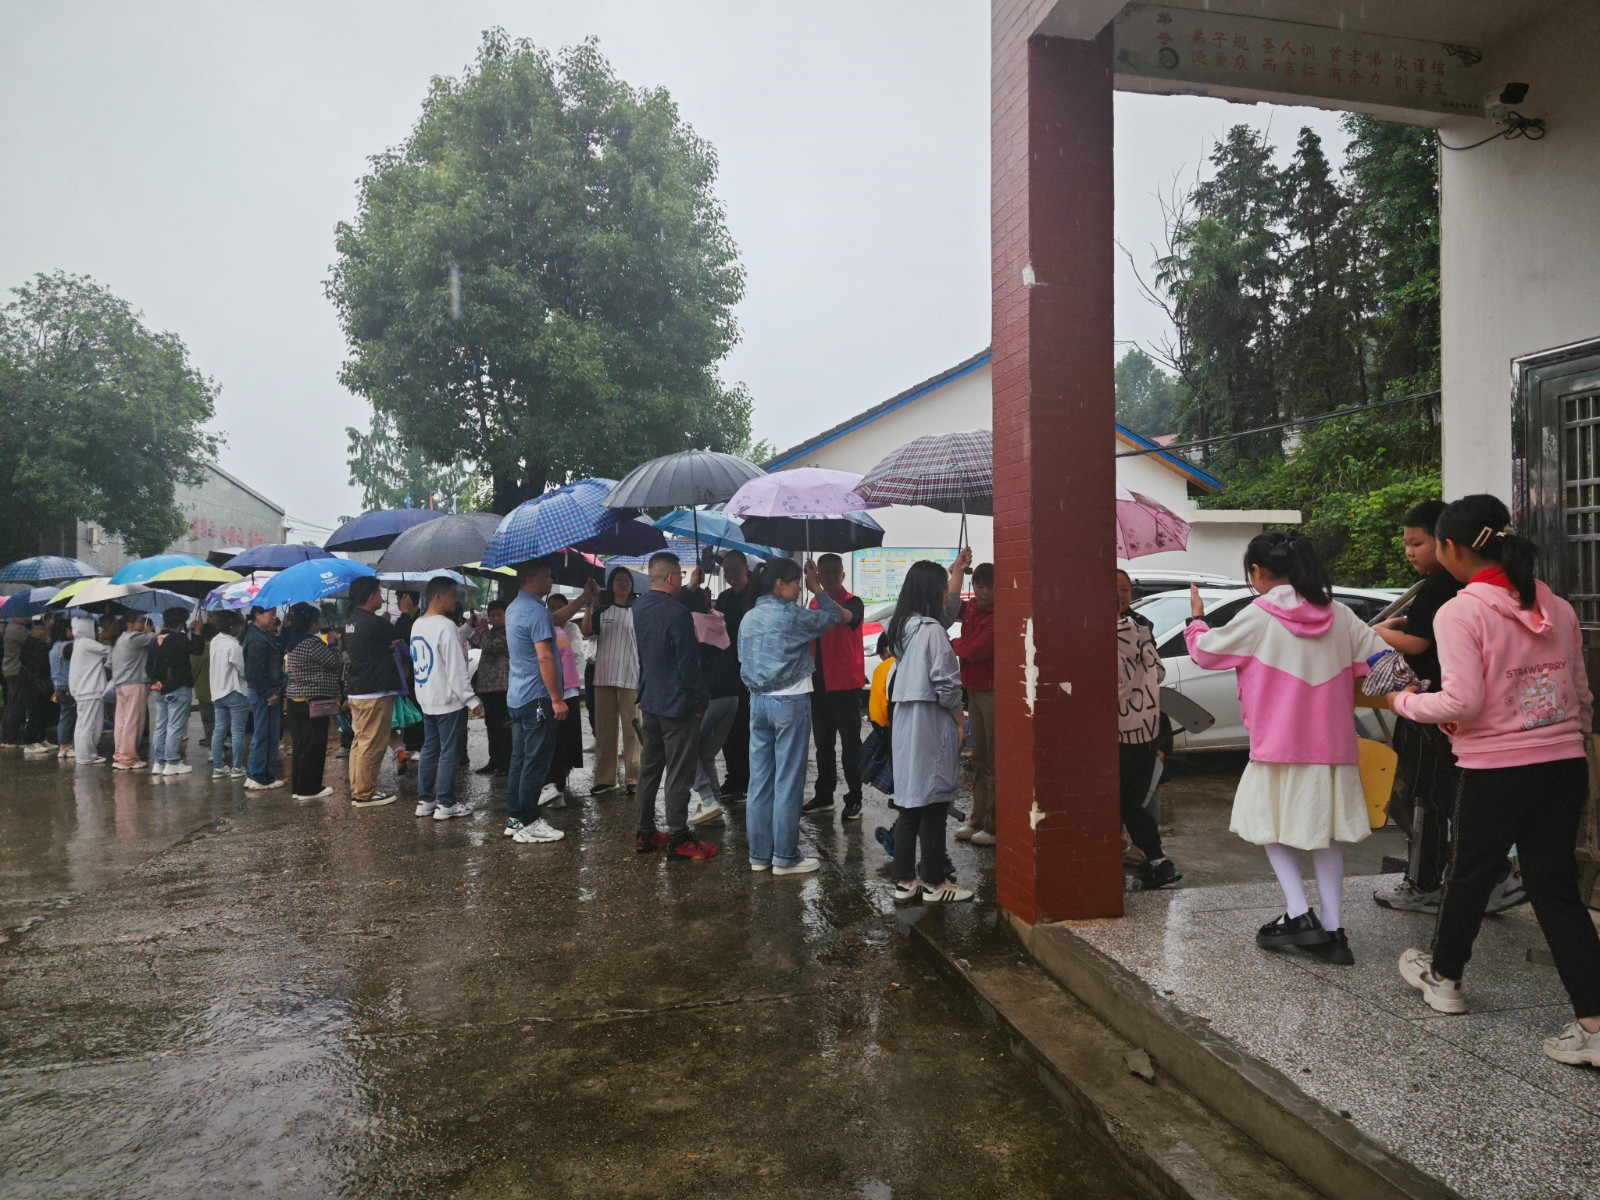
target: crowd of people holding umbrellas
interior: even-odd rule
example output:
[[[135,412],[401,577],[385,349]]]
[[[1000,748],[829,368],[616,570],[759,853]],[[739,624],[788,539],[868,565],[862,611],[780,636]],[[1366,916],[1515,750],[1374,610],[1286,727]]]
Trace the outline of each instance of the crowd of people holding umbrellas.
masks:
[[[85,767],[184,775],[189,716],[197,701],[211,745],[211,774],[254,791],[278,789],[281,730],[291,733],[291,795],[306,800],[333,795],[323,776],[330,731],[338,728],[352,806],[383,807],[397,798],[378,778],[389,751],[400,775],[417,766],[418,815],[444,821],[473,811],[458,795],[469,716],[485,717],[490,757],[479,772],[506,779],[506,837],[523,844],[561,840],[550,814],[566,807],[566,778],[584,753],[576,709],[587,706],[595,737],[594,794],[636,796],[636,849],[701,860],[718,852],[700,833],[742,799],[751,870],[803,875],[819,868],[799,847],[801,816],[831,812],[842,773],[845,821],[860,820],[862,799],[861,695],[891,677],[865,678],[861,601],[845,590],[842,554],[883,544],[872,509],[914,503],[961,515],[992,513],[992,448],[987,430],[917,438],[863,476],[811,467],[769,473],[735,456],[692,450],[648,461],[620,481],[585,478],[547,492],[503,516],[409,509],[372,512],[345,523],[321,546],[262,545],[215,563],[175,553],[136,560],[107,578],[79,560],[35,557],[0,569],[0,582],[31,585],[6,599],[4,747]],[[963,742],[975,747],[974,807],[956,836],[993,845],[993,568],[963,551],[953,569],[923,561],[909,570],[881,649],[894,670],[867,742],[868,781],[892,793],[898,819],[879,838],[894,857],[897,901],[935,903],[972,898],[955,885],[944,842]],[[1181,545],[1181,521],[1138,496],[1149,521],[1127,524],[1125,553]],[[819,770],[813,797],[804,797],[813,734]],[[465,594],[498,584],[502,595],[480,607]],[[384,589],[396,595],[393,619],[385,613]]]

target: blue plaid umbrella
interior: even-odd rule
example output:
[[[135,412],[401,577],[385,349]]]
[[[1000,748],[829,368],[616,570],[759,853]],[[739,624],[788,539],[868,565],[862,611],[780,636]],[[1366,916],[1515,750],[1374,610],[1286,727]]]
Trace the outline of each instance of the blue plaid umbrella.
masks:
[[[23,559],[9,564],[0,570],[0,583],[23,583],[42,584],[65,583],[73,580],[97,577],[102,573],[89,563],[74,558],[51,556],[40,556]]]
[[[544,494],[520,505],[504,518],[489,541],[481,560],[483,567],[510,566],[544,556],[565,548],[574,547],[609,531],[617,522],[630,520],[637,515],[633,509],[605,508],[604,501],[615,481],[600,479],[586,479]]]
[[[204,559],[182,554],[166,554],[137,559],[127,564],[115,573],[109,581],[113,585],[142,584],[164,572],[182,567],[208,567]]]

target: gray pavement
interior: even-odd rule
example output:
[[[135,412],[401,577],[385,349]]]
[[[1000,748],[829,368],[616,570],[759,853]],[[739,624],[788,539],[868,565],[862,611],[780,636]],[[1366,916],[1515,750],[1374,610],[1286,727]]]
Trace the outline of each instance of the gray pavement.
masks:
[[[888,810],[870,799],[861,825],[807,818],[804,844],[826,864],[818,876],[780,879],[747,871],[739,818],[708,831],[726,854],[698,865],[633,854],[630,800],[584,800],[554,818],[569,836],[556,846],[514,846],[500,837],[504,785],[471,776],[467,795],[481,813],[446,823],[415,820],[409,803],[357,812],[332,759],[333,799],[302,803],[194,774],[174,780],[0,759],[0,1193],[9,1198],[115,1196],[931,1197],[977,1190],[994,1197],[1125,1197],[1135,1193],[907,942],[887,894],[872,828]],[[955,846],[957,869],[989,897],[991,851]]]

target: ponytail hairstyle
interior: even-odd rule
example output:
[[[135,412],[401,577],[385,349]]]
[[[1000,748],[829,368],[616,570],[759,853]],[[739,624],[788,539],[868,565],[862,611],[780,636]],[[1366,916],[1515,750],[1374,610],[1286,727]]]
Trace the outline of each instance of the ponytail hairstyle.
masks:
[[[1450,541],[1459,549],[1466,549],[1501,566],[1518,594],[1521,609],[1533,608],[1536,597],[1535,572],[1538,550],[1534,542],[1513,532],[1506,505],[1492,494],[1474,494],[1448,504],[1437,522],[1436,535],[1441,541]]]
[[[896,656],[904,652],[904,637],[907,624],[912,616],[919,615],[938,620],[944,610],[948,588],[949,575],[947,569],[938,563],[928,560],[918,560],[908,569],[894,612],[887,627],[886,635],[889,646]]]
[[[803,573],[798,563],[787,557],[777,557],[764,562],[755,573],[754,595],[758,598],[773,594],[776,584],[793,582],[801,578]]]
[[[1271,576],[1285,578],[1305,602],[1321,607],[1328,607],[1332,601],[1330,578],[1317,553],[1312,539],[1304,534],[1269,531],[1256,535],[1248,544],[1244,558],[1246,576],[1252,566],[1258,566]]]

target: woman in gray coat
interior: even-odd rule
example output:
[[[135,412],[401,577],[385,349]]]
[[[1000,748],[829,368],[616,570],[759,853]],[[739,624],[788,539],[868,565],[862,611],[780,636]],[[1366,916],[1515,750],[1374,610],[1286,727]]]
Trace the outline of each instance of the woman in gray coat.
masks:
[[[909,568],[886,636],[896,663],[890,686],[892,706],[892,749],[895,768],[895,802],[900,811],[893,833],[896,902],[948,903],[972,900],[973,892],[959,889],[945,877],[947,815],[958,793],[958,760],[962,734],[962,693],[959,664],[941,620],[949,577],[942,565],[920,560]],[[918,842],[922,850],[920,876],[915,868]]]

